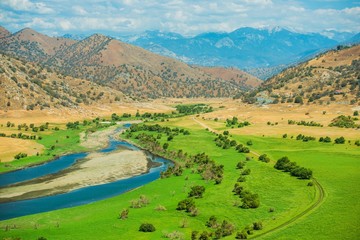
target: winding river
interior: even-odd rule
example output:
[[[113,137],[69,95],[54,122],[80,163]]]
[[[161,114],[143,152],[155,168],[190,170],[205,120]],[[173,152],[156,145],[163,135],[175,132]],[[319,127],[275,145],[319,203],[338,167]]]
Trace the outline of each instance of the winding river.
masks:
[[[148,157],[150,155],[151,161],[156,162],[158,166],[150,168],[148,172],[144,174],[108,183],[85,187],[65,193],[56,195],[18,201],[3,203],[0,204],[0,220],[9,219],[22,216],[64,208],[72,207],[90,203],[115,196],[144,185],[157,179],[160,177],[160,172],[166,170],[168,166],[172,164],[170,161],[147,152]],[[0,187],[20,182],[31,180],[69,168],[79,160],[87,156],[90,153],[78,153],[65,155],[55,160],[36,166],[4,174],[0,174]],[[116,150],[120,147],[137,151],[143,151],[135,146],[126,142],[110,138],[109,145],[105,148],[98,151],[101,152],[111,152]]]

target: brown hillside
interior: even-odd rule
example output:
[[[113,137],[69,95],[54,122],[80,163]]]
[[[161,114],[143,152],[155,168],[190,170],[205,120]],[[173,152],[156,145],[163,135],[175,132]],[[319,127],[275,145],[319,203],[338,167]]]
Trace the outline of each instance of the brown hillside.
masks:
[[[2,38],[7,37],[11,35],[11,32],[10,32],[6,29],[4,27],[0,26],[0,38]]]
[[[235,82],[240,84],[243,83],[245,87],[246,86],[257,87],[263,82],[261,80],[247,73],[236,68],[231,68],[211,67],[199,67],[201,70],[215,77],[223,79],[229,81]]]
[[[145,50],[102,35],[96,34],[78,42],[73,40],[58,38],[52,38],[36,32],[30,29],[26,29],[0,40],[0,51],[31,61],[37,62],[46,67],[53,68],[65,75],[89,80],[121,91],[136,98],[183,97],[229,97],[235,95],[244,90],[253,89],[254,82],[238,77],[229,77],[235,73],[225,73],[232,70],[218,68],[216,72],[202,70],[202,69],[190,66],[180,61],[158,55]]]
[[[315,58],[297,66],[285,70],[281,73],[265,82],[257,91],[245,97],[245,101],[255,102],[254,95],[258,102],[278,102],[285,103],[298,102],[324,104],[334,103],[349,104],[353,104],[360,103],[360,86],[359,82],[360,76],[360,45],[342,48],[338,50],[331,50]]]
[[[54,72],[50,69],[44,69],[33,63],[28,63],[24,61],[20,61],[6,55],[0,54],[0,109],[4,110],[23,109],[30,110],[56,108],[81,108],[87,105],[102,105],[111,103],[117,101],[127,100],[122,93],[108,87],[100,86],[98,84],[85,80],[70,77],[66,77]]]
[[[96,34],[74,44],[66,49],[60,51],[46,63],[49,66],[54,66],[59,69],[64,74],[91,80],[114,88],[120,90],[129,95],[139,98],[178,97],[227,97],[237,93],[242,89],[248,89],[253,87],[252,84],[247,84],[240,80],[230,81],[220,78],[218,73],[207,72],[199,68],[192,67],[182,62],[155,54],[136,46],[130,45],[102,35]],[[224,69],[222,75],[226,76],[225,72],[230,70]]]
[[[28,61],[44,61],[54,54],[58,51],[67,47],[75,43],[77,41],[73,40],[64,38],[52,38],[37,32],[29,28],[26,28],[18,32],[3,38],[0,38],[0,49],[2,52],[23,58]]]

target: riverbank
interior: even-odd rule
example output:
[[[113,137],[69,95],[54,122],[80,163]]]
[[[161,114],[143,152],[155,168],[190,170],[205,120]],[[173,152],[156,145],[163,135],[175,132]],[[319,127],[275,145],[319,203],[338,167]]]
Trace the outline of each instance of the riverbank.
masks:
[[[102,184],[142,174],[147,172],[149,167],[149,162],[145,153],[141,151],[121,150],[111,153],[91,153],[84,159],[79,161],[70,168],[55,174],[50,175],[22,183],[11,185],[13,186],[0,189],[0,203],[28,199],[59,194],[89,186]]]

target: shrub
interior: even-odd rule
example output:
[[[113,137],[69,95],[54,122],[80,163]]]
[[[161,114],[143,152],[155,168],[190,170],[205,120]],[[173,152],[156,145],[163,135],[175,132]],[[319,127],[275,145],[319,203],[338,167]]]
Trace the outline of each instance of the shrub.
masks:
[[[27,154],[25,153],[19,153],[13,157],[16,159],[19,159],[27,157]]]
[[[241,231],[243,232],[238,232],[235,238],[238,239],[247,239],[247,235],[246,231]]]
[[[129,210],[127,209],[123,209],[119,215],[119,218],[123,220],[127,219],[128,217]]]
[[[243,169],[244,165],[245,167],[245,162],[244,161],[240,161],[240,163],[239,161],[236,167],[238,169]]]
[[[213,228],[217,228],[219,224],[218,225],[217,218],[215,216],[211,216],[208,221],[207,221],[205,225],[208,227]]]
[[[245,176],[240,176],[237,180],[237,182],[245,182],[246,180]]]
[[[332,122],[328,125],[331,127],[336,126],[334,127],[347,128],[353,128],[358,127],[354,121],[351,117],[352,116],[348,116],[340,115],[332,120]]]
[[[253,225],[253,229],[255,230],[259,230],[263,229],[263,226],[261,221],[257,222],[254,222]]]
[[[139,231],[144,232],[154,232],[156,230],[154,226],[153,225],[153,224],[148,223],[144,223],[140,225],[139,230]]]
[[[340,137],[335,139],[335,144],[344,144],[345,142],[345,138],[344,137]]]
[[[155,209],[155,210],[160,211],[166,211],[167,210],[166,207],[162,205],[158,205]]]
[[[243,203],[241,207],[242,208],[246,209],[251,208],[258,208],[260,204],[260,202],[258,194],[253,194],[249,192],[245,192],[245,193],[242,198],[242,203]]]
[[[203,186],[194,186],[190,188],[192,189],[191,190],[188,194],[188,197],[202,198],[202,196],[205,191],[205,187]]]
[[[266,156],[268,155],[265,154],[263,154],[259,156],[259,161],[266,162],[266,163],[270,162],[270,158]]]
[[[192,198],[188,198],[183,200],[182,200],[179,202],[177,207],[176,210],[185,210],[187,212],[191,212],[191,210],[195,208],[195,203],[193,199]]]

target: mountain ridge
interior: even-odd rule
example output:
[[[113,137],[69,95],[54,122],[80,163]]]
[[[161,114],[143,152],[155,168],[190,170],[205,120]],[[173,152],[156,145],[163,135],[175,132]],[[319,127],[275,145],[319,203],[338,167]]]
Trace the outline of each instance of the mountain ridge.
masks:
[[[320,33],[300,33],[294,32],[290,29],[280,27],[256,29],[249,27],[240,28],[228,33],[224,32],[210,32],[204,33],[191,37],[179,37],[175,39],[171,39],[167,34],[171,36],[177,33],[171,33],[162,32],[162,38],[156,32],[147,32],[146,38],[141,35],[117,36],[121,40],[140,46],[151,51],[155,49],[158,54],[174,57],[190,64],[205,66],[216,66],[229,67],[233,66],[242,69],[266,68],[273,69],[281,69],[292,64],[303,61],[322,51],[337,46],[339,42],[329,38]],[[269,74],[256,75],[264,80],[276,71],[270,71]],[[248,71],[252,73],[257,71]],[[332,32],[333,36],[336,33]],[[258,52],[261,48],[261,53]]]
[[[99,34],[94,34],[80,41],[71,40],[63,38],[52,38],[28,29],[26,29],[0,40],[1,45],[0,50],[9,54],[39,63],[46,67],[53,68],[63,74],[78,78],[87,79],[96,83],[112,87],[136,98],[183,97],[223,97],[230,96],[240,91],[246,90],[260,84],[260,80],[254,78],[250,86],[246,84],[248,77],[244,74],[237,74],[245,79],[237,77],[230,81],[222,78],[217,74],[210,73],[177,60],[155,54],[142,48],[119,41],[113,38]],[[31,46],[22,50],[22,43]],[[43,44],[45,38],[49,45]],[[12,46],[19,46],[15,50]]]

